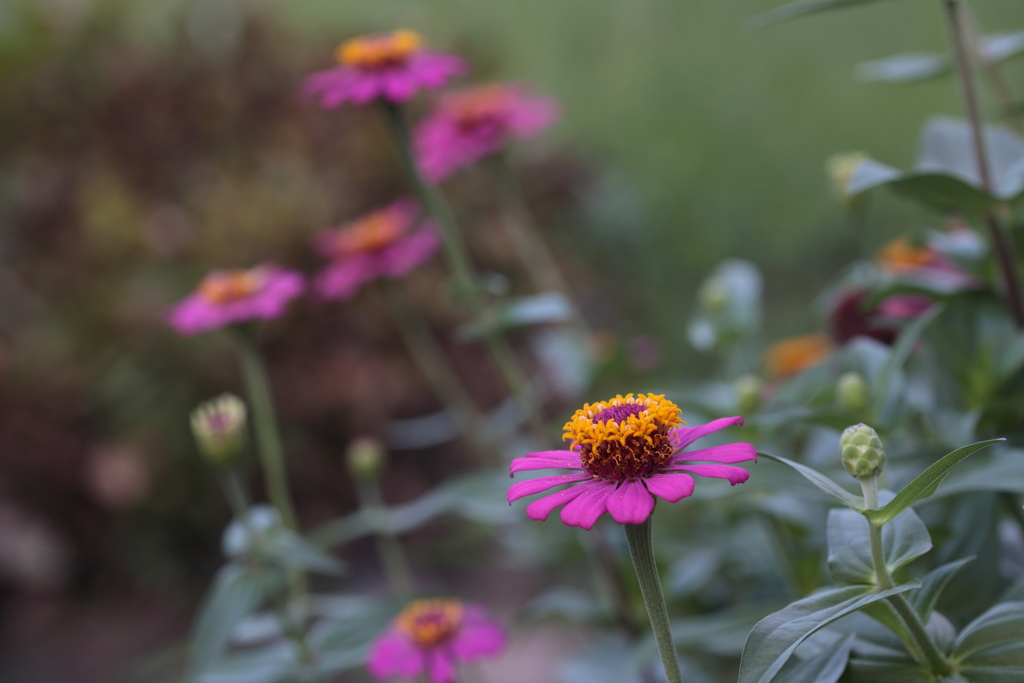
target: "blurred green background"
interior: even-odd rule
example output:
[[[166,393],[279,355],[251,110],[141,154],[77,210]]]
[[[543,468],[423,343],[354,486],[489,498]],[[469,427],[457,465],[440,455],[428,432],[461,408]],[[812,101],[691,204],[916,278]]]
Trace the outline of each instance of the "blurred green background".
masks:
[[[325,224],[344,222],[405,190],[382,129],[369,111],[322,112],[296,100],[302,76],[330,65],[333,46],[350,36],[402,27],[417,29],[436,48],[461,53],[474,64],[473,78],[520,80],[564,103],[564,119],[545,139],[521,149],[524,186],[591,322],[620,336],[651,335],[661,344],[663,361],[643,386],[706,376],[710,364],[685,341],[685,323],[699,282],[726,256],[750,259],[764,270],[768,339],[815,329],[814,295],[851,259],[892,237],[940,220],[886,194],[873,195],[864,234],[853,235],[823,173],[826,157],[859,149],[898,167],[912,162],[919,128],[929,114],[959,114],[956,86],[946,78],[910,87],[857,84],[852,75],[856,63],[910,50],[944,50],[939,3],[885,2],[750,32],[747,21],[778,2],[705,0],[426,0],[0,0],[0,650],[0,679],[50,681],[72,669],[82,682],[111,680],[111,672],[185,634],[193,606],[218,562],[217,539],[228,514],[209,472],[193,450],[185,416],[198,401],[240,384],[228,345],[219,336],[180,340],[159,320],[160,311],[187,292],[207,269],[273,260],[312,271],[307,238]],[[365,299],[339,310],[304,304],[265,335],[271,370],[288,433],[301,518],[308,526],[355,507],[340,455],[352,434],[379,431],[388,418],[420,415],[436,407],[384,315]],[[494,217],[480,179],[470,174],[452,183],[451,196],[467,220],[479,263],[521,281],[506,246],[493,236]],[[470,459],[457,448],[393,454],[388,497],[408,501]],[[415,275],[421,303],[439,327],[458,318],[436,297],[445,273],[437,263]],[[1021,28],[1024,16],[1018,0],[974,2],[980,24],[989,31]],[[474,373],[482,354],[458,352],[476,396],[491,406],[502,396],[493,372]],[[1006,68],[1013,88],[1024,78],[1019,62]],[[607,384],[637,376],[622,363]]]

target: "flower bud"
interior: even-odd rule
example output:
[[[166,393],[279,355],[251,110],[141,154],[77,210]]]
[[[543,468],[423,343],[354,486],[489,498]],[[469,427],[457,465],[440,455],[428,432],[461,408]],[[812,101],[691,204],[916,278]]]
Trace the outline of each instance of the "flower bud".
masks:
[[[848,210],[855,208],[860,199],[861,194],[849,194],[848,187],[858,166],[868,158],[866,154],[859,152],[834,154],[826,161],[826,168],[835,198]]]
[[[702,307],[710,313],[715,314],[721,313],[725,310],[729,303],[729,292],[726,286],[716,278],[713,277],[705,281],[698,293],[698,299]]]
[[[376,478],[383,468],[385,461],[385,448],[379,439],[369,436],[362,436],[351,441],[347,450],[347,462],[350,472],[358,479],[369,479]]]
[[[743,375],[736,380],[734,384],[734,389],[737,401],[737,405],[741,414],[745,414],[753,412],[759,407],[761,400],[761,392],[763,388],[763,381],[755,375]]]
[[[840,376],[838,380],[836,390],[838,403],[841,409],[850,413],[857,414],[862,413],[868,406],[869,399],[866,381],[860,373],[853,371],[849,371]]]
[[[216,464],[227,467],[232,465],[241,454],[245,438],[247,410],[244,401],[232,394],[225,394],[202,403],[193,411],[190,418],[192,431],[202,454]]]
[[[872,478],[881,472],[885,458],[882,442],[874,429],[862,423],[847,428],[842,434],[840,440],[840,450],[843,464],[845,468],[851,475],[859,480]]]

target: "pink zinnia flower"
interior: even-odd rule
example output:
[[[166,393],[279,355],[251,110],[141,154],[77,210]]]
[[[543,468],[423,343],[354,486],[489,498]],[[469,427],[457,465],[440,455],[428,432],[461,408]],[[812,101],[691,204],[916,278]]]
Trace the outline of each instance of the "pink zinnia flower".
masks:
[[[455,599],[433,599],[413,601],[397,616],[391,627],[373,643],[369,654],[368,669],[375,678],[382,680],[392,676],[414,679],[424,674],[434,683],[449,683],[455,680],[455,665],[460,662],[474,661],[497,655],[504,649],[505,634],[501,626],[487,617],[482,607],[463,603]]]
[[[335,52],[339,66],[311,74],[303,82],[302,91],[305,95],[316,98],[324,108],[334,108],[347,102],[362,106],[380,98],[396,104],[410,100],[422,89],[435,89],[443,87],[451,78],[468,72],[467,63],[455,56],[427,51],[422,48],[422,39],[417,33],[407,30],[399,30],[390,33],[357,37],[342,44]]]
[[[182,335],[192,335],[252,319],[273,319],[282,315],[291,300],[301,294],[304,289],[304,280],[300,273],[270,265],[263,265],[247,270],[212,271],[200,283],[195,291],[170,309],[167,321]]]
[[[931,289],[952,292],[968,289],[979,289],[983,284],[975,277],[965,272],[948,258],[929,245],[915,245],[907,237],[900,237],[885,244],[879,251],[877,259],[881,268],[904,282],[922,285]]]
[[[378,210],[342,227],[323,231],[315,239],[316,250],[333,261],[317,277],[314,286],[318,294],[325,299],[347,299],[352,297],[363,284],[381,277],[401,278],[434,256],[441,244],[440,232],[432,221],[417,222],[418,210],[416,203],[408,199],[400,199],[384,209]]]
[[[485,156],[498,152],[512,139],[529,139],[549,126],[559,117],[559,107],[555,101],[547,98],[526,97],[523,85],[498,83],[470,88],[459,92],[446,95],[440,100],[433,113],[418,125],[415,137],[415,145],[420,165],[427,178],[434,182],[439,182],[458,169],[472,164]]]
[[[877,311],[883,317],[899,320],[906,320],[922,315],[932,307],[933,302],[928,296],[913,294],[900,294],[888,296],[879,303]]]
[[[750,475],[746,470],[729,464],[756,460],[756,451],[751,445],[743,443],[727,444],[684,453],[682,449],[705,435],[744,422],[741,417],[722,418],[698,427],[681,427],[678,406],[659,395],[628,395],[585,406],[565,425],[565,439],[572,439],[571,450],[536,452],[512,461],[511,474],[519,471],[557,468],[579,470],[579,473],[544,477],[514,484],[508,491],[509,502],[565,484],[573,486],[532,502],[525,510],[532,520],[545,520],[554,509],[563,505],[561,520],[568,525],[590,529],[605,511],[619,524],[642,524],[654,510],[656,496],[673,503],[692,495],[695,483],[690,474],[726,479],[733,485],[745,482]],[[707,460],[715,464],[694,464]]]

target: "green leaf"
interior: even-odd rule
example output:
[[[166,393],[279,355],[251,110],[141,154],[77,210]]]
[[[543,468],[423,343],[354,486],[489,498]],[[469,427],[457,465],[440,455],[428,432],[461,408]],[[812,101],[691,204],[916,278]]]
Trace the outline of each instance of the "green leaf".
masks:
[[[954,467],[969,456],[981,449],[1006,439],[992,439],[963,447],[945,456],[931,466],[901,490],[894,499],[879,510],[868,510],[863,513],[876,525],[884,525],[905,509],[916,502],[934,494],[939,485]]]
[[[860,63],[855,71],[858,80],[867,83],[909,84],[932,79],[951,72],[951,64],[947,55],[938,53],[913,52],[898,54],[886,58]]]
[[[953,648],[952,655],[954,659],[963,663],[965,667],[971,664],[980,653],[1002,646],[1013,644],[1020,645],[1024,638],[1024,602],[1007,602],[998,604],[967,625],[960,634]],[[1024,661],[1017,665],[1024,665]]]
[[[921,579],[922,587],[911,594],[909,598],[912,604],[925,623],[927,623],[934,609],[935,605],[943,590],[955,573],[966,564],[974,559],[974,557],[970,557],[945,564],[930,572]]]
[[[316,546],[290,530],[283,530],[267,541],[263,547],[265,555],[274,559],[283,566],[300,566],[309,571],[331,576],[341,575],[345,569],[344,563],[339,559],[331,556]]]
[[[757,453],[759,455],[784,464],[795,470],[816,487],[843,505],[858,511],[863,511],[865,507],[863,498],[850,493],[824,475],[811,468],[784,458],[765,453]]]
[[[958,468],[946,478],[941,487],[929,500],[935,500],[955,495],[981,491],[991,491],[1024,494],[1024,451],[1016,448],[1002,452],[981,466]]]
[[[873,388],[875,397],[875,405],[880,406],[878,415],[881,423],[886,424],[895,410],[899,393],[896,389],[895,379],[924,333],[928,327],[946,308],[941,304],[936,304],[926,313],[915,319],[901,331],[898,339]]]
[[[831,577],[839,585],[874,584],[874,570],[871,556],[869,527],[871,523],[853,509],[833,509],[829,511],[827,529],[829,550],[828,566]],[[882,528],[882,543],[886,564],[891,572],[929,551],[932,547],[930,536],[924,524],[912,509],[908,508],[900,513],[893,521]]]
[[[264,599],[268,588],[268,582],[262,574],[250,569],[241,563],[231,562],[222,567],[216,575],[200,609],[191,640],[189,655],[189,669],[194,677],[208,669],[224,649],[234,628],[242,618],[256,609]]]
[[[851,633],[847,637],[839,639],[831,646],[823,650],[817,655],[802,662],[790,671],[775,678],[773,683],[836,683],[845,670],[856,635]]]
[[[984,60],[990,63],[998,63],[1018,55],[1024,53],[1024,31],[999,33],[986,35],[982,39],[979,51]]]
[[[262,648],[231,655],[220,659],[200,675],[192,680],[196,683],[279,683],[296,679],[295,647],[289,642],[277,641]]]
[[[778,672],[800,644],[815,632],[840,618],[874,602],[919,586],[917,581],[876,593],[868,586],[853,586],[823,591],[798,601],[758,622],[748,637],[742,656],[738,683],[768,683]]]
[[[760,28],[783,22],[795,18],[809,14],[865,4],[875,0],[798,0],[796,1],[773,9],[756,16],[750,22],[751,28]]]

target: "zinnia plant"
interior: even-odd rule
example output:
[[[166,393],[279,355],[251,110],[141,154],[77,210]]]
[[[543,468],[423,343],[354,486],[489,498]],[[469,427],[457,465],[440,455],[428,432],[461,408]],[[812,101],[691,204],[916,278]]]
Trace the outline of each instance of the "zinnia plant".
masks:
[[[502,627],[488,617],[481,606],[463,603],[456,598],[414,600],[395,618],[390,628],[372,643],[368,663],[369,672],[380,681],[396,675],[409,680],[421,677],[434,683],[449,683],[455,680],[456,664],[497,656],[504,648],[506,637]]]

